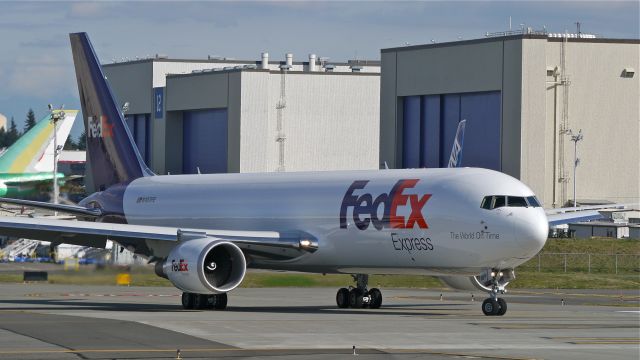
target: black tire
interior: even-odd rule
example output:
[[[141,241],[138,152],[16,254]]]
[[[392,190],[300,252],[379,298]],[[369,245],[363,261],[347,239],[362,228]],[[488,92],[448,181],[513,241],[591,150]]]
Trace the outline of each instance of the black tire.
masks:
[[[340,288],[337,293],[336,296],[336,301],[338,308],[348,308],[349,306],[349,290],[345,288]]]
[[[482,309],[484,315],[488,316],[492,316],[497,315],[497,314],[500,309],[500,307],[497,301],[490,298],[483,300]]]
[[[382,301],[382,295],[380,290],[376,288],[373,288],[369,290],[368,294],[370,298],[369,307],[372,309],[377,309],[381,307]]]
[[[193,309],[194,307],[194,294],[183,292],[182,295],[181,302],[182,300],[182,305],[184,309]]]
[[[497,301],[499,305],[499,310],[497,314],[499,316],[503,316],[507,311],[507,303],[504,299],[500,298],[498,298]]]
[[[364,303],[363,298],[363,292],[356,288],[354,288],[349,291],[349,306],[352,308],[363,308]]]
[[[208,295],[204,294],[193,294],[194,299],[193,304],[193,308],[201,310],[202,309],[206,309],[208,304]]]
[[[223,293],[223,294],[214,295],[214,299],[213,308],[216,310],[222,310],[226,309],[228,301],[227,293]]]

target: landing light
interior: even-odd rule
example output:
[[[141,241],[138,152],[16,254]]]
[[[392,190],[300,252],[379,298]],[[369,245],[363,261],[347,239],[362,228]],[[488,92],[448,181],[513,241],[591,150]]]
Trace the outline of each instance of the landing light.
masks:
[[[311,240],[305,239],[301,240],[300,241],[300,246],[303,247],[310,247],[312,244]]]
[[[496,275],[496,273],[492,271],[491,273],[491,277],[495,277]]]
[[[305,238],[307,239],[300,239],[298,243],[298,248],[306,251],[313,252],[317,250],[318,249],[318,245],[317,240],[311,239]]]
[[[499,276],[502,277],[503,277],[503,272],[499,272]]]

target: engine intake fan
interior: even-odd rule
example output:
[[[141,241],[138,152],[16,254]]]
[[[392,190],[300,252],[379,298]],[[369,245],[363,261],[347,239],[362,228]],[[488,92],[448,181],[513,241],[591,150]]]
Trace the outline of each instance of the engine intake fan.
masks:
[[[246,273],[246,259],[240,248],[231,242],[223,240],[205,237],[185,241],[173,249],[162,266],[162,271],[175,286],[185,292],[201,294],[219,294],[228,292],[240,285]]]

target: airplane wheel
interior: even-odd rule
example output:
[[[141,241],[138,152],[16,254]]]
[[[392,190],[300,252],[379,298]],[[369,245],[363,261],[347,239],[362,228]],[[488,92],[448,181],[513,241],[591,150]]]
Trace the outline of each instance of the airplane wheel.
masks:
[[[369,290],[368,294],[370,298],[369,307],[372,309],[379,309],[382,303],[382,295],[380,290],[376,288],[373,288]]]
[[[499,316],[503,316],[507,311],[507,304],[505,300],[501,298],[498,298],[497,301],[499,305],[499,310],[497,314]]]
[[[488,298],[483,301],[482,308],[483,313],[487,316],[492,316],[497,315],[500,308],[498,303],[495,299]]]
[[[336,302],[338,307],[341,308],[348,308],[349,306],[349,290],[345,288],[340,288],[337,293],[336,296]]]
[[[354,288],[349,291],[349,306],[352,308],[363,308],[364,303],[363,298],[363,294],[361,290],[357,288]]]
[[[183,292],[182,295],[181,299],[183,308],[186,309],[193,309],[194,307],[194,294]]]
[[[214,295],[214,299],[213,308],[216,310],[222,310],[226,309],[228,301],[227,293],[223,293],[223,294]]]
[[[193,306],[194,309],[203,309],[207,308],[208,302],[208,295],[202,294],[193,294],[194,299]]]

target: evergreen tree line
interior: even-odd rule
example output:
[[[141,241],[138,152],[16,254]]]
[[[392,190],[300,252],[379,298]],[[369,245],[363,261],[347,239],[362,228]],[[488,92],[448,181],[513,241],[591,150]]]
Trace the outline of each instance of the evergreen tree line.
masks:
[[[0,148],[7,148],[13,144],[19,137],[34,127],[37,123],[33,110],[29,109],[26,119],[24,128],[21,133],[17,128],[13,117],[12,115],[8,131],[3,127],[0,128]],[[64,150],[86,150],[86,133],[84,130],[78,139],[77,143],[70,137],[68,137],[64,145]]]

